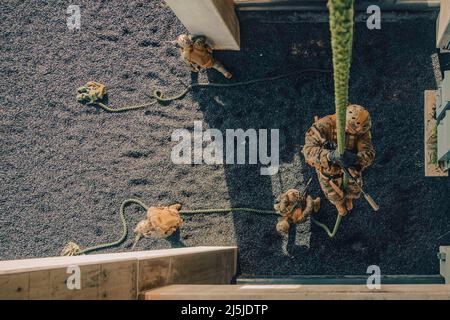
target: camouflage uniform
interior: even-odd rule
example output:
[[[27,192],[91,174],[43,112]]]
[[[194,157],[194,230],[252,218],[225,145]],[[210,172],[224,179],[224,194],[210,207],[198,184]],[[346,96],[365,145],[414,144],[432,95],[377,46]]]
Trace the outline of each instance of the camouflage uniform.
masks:
[[[274,204],[274,209],[284,216],[277,222],[276,228],[279,233],[287,233],[290,227],[290,223],[302,223],[306,221],[306,218],[314,212],[317,212],[320,208],[320,198],[313,199],[309,194],[307,197],[303,197],[298,190],[294,189],[290,189],[285,193],[280,194],[277,199],[278,203]]]
[[[175,204],[168,207],[152,207],[148,208],[147,213],[147,218],[139,222],[134,230],[136,234],[145,236],[146,237],[161,237],[165,238],[171,235],[179,228],[183,221],[179,213],[181,206],[180,204]]]
[[[346,191],[342,188],[343,174],[341,167],[335,164],[330,163],[329,156],[333,149],[330,145],[336,146],[337,141],[336,120],[336,115],[334,114],[317,120],[307,132],[305,139],[305,144],[302,151],[307,163],[315,168],[317,173],[320,185],[327,199],[337,207],[340,214],[345,216],[346,210],[352,210],[352,199],[360,198],[360,190],[353,181],[349,180]],[[375,156],[375,151],[371,139],[370,126],[371,128],[370,117],[365,109],[356,105],[351,105],[352,108],[357,107],[363,109],[367,115],[367,119],[363,120],[354,126],[349,126],[349,121],[356,121],[352,114],[347,113],[346,137],[346,150],[356,154],[356,165],[348,169],[362,187],[362,171],[372,164]],[[360,130],[352,130],[358,126],[362,126],[364,121],[364,128]]]
[[[213,50],[206,42],[206,38],[201,36],[197,37],[194,37],[186,35],[180,35],[177,40],[178,45],[181,47],[181,57],[189,64],[193,72],[198,72],[203,69],[207,69],[211,68],[215,69],[221,73],[227,78],[231,78],[232,74],[223,66],[221,62],[215,59],[212,54]]]

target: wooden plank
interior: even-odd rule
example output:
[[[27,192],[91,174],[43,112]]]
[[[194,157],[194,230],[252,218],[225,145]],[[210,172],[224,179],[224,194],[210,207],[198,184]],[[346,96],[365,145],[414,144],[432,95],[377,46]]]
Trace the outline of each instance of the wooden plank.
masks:
[[[0,298],[4,300],[21,300],[28,299],[29,291],[29,273],[19,273],[21,274],[7,275],[0,275]]]
[[[138,285],[138,292],[144,291],[153,288],[155,288],[169,284],[170,266],[171,257],[166,257],[165,258],[153,259],[139,259]]]
[[[52,299],[50,270],[40,270],[42,271],[30,272],[29,275],[29,299],[47,300]]]
[[[79,266],[95,264],[100,264],[133,260],[138,259],[149,259],[172,256],[185,255],[204,252],[210,252],[220,250],[229,250],[237,247],[211,246],[198,246],[200,247],[178,248],[173,249],[153,250],[102,254],[95,254],[76,256],[68,256],[41,258],[29,259],[10,260],[0,261],[0,275],[7,274],[25,272],[30,272],[42,270],[65,268],[70,265],[77,265]]]
[[[180,283],[211,284],[223,284],[230,283],[231,279],[235,273],[234,267],[235,259],[235,253],[229,249],[228,251],[218,251],[211,253],[199,253],[188,256],[184,256],[172,257],[171,261],[171,265],[169,283]]]
[[[99,278],[101,270],[101,264],[92,265],[84,266],[80,267],[81,285],[81,289],[69,289],[67,285],[67,279],[71,276],[67,272],[67,268],[50,270],[50,299],[55,300],[78,300],[99,299]]]
[[[434,158],[438,156],[433,154],[437,153],[436,134],[437,134],[435,130],[436,126],[435,112],[436,108],[436,90],[425,90],[424,97],[424,159],[425,177],[448,177],[448,172],[443,171],[439,166],[433,163]]]
[[[137,271],[138,261],[127,261],[125,262],[102,264],[99,279],[99,289],[98,298],[108,300],[132,300],[136,299],[137,293]]]
[[[382,285],[380,290],[370,290],[364,285],[173,285],[148,291],[144,293],[145,300],[203,300],[205,299],[214,300],[321,300],[325,299],[330,300],[390,300],[394,299],[417,300],[450,300],[450,285],[440,284],[434,285]]]
[[[229,283],[236,270],[235,258],[237,254],[237,247],[196,247],[161,250],[94,255],[75,257],[61,257],[5,261],[0,261],[0,299],[137,299],[139,291],[169,284],[175,278],[171,276],[172,261],[175,265],[176,275],[184,279],[190,279],[195,282],[197,278],[206,283]],[[80,267],[81,289],[70,290],[67,285],[67,279],[72,275],[67,272],[69,266],[76,266]],[[182,272],[178,271],[184,267],[178,263],[185,260],[189,268]],[[190,275],[189,272],[199,272],[201,276],[195,275]],[[202,272],[204,266],[207,270]]]

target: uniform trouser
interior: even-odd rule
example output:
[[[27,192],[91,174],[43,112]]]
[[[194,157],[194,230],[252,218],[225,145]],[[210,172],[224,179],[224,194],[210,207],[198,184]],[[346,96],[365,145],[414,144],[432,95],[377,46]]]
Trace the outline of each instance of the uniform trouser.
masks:
[[[213,64],[212,68],[218,71],[224,75],[225,77],[227,73],[229,73],[228,71],[220,61],[215,60],[214,65]]]
[[[294,223],[303,223],[307,218],[309,216],[313,213],[314,209],[314,203],[312,198],[309,194],[305,200],[302,204],[299,212],[296,209],[292,210],[288,210],[289,212],[284,214],[282,220],[290,221]]]
[[[225,77],[229,72],[225,67],[220,61],[214,60],[214,64],[210,67],[201,67],[198,65],[194,63],[190,63],[190,64],[192,71],[197,72],[198,72],[204,68],[209,69],[207,68],[212,68],[218,71],[224,75]]]
[[[360,189],[356,186],[354,182],[350,180],[348,182],[347,189],[343,191],[342,182],[342,176],[338,177],[330,177],[323,174],[319,171],[317,171],[319,183],[326,197],[329,201],[335,205],[338,204],[343,203],[347,198],[352,199],[356,199],[360,197],[361,193]],[[362,176],[356,178],[358,183],[362,188]]]
[[[306,202],[305,208],[303,209],[302,214],[298,219],[296,222],[298,223],[302,223],[306,221],[307,217],[311,215],[313,213],[314,207],[312,196],[308,195],[305,202]]]

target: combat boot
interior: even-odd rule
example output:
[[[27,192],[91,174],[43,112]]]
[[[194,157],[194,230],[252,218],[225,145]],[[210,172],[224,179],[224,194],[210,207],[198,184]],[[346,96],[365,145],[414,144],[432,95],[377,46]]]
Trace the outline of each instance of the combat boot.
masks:
[[[351,198],[346,198],[346,207],[348,211],[351,211],[353,208],[353,199]]]
[[[339,202],[336,202],[335,205],[337,209],[339,215],[344,216],[347,214],[347,210],[345,204],[345,202],[343,201]]]
[[[320,209],[321,200],[320,197],[317,197],[317,198],[313,200],[313,211],[317,213]]]

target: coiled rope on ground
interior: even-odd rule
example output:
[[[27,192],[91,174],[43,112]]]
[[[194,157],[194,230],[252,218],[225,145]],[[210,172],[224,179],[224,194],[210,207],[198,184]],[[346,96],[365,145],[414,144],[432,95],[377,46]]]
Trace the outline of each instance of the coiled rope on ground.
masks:
[[[131,204],[137,204],[146,210],[150,207],[138,199],[125,199],[120,206],[119,214],[122,225],[122,233],[119,239],[115,241],[94,246],[83,249],[81,249],[79,245],[74,242],[68,242],[61,252],[61,256],[69,256],[82,255],[91,252],[117,246],[123,243],[127,237],[128,233],[128,227],[124,212],[125,207]],[[243,212],[263,214],[281,215],[277,211],[242,207],[237,207],[235,208],[232,207],[228,208],[218,208],[204,209],[182,210],[179,211],[180,214],[197,214],[218,213],[239,212]]]
[[[149,206],[139,199],[131,198],[123,201],[120,207],[119,214],[122,225],[122,232],[120,237],[118,240],[82,249],[81,249],[79,245],[74,242],[68,242],[61,252],[61,256],[71,256],[82,255],[91,252],[105,249],[118,246],[126,240],[128,233],[128,225],[125,216],[125,207],[132,204],[136,204],[148,211]],[[244,207],[232,207],[228,208],[218,208],[202,209],[180,210],[179,214],[201,214],[218,213],[241,212],[281,216],[282,214],[277,211]],[[338,228],[342,217],[338,215],[333,231],[330,231],[327,226],[321,223],[312,217],[311,220],[317,225],[323,228],[327,233],[330,238],[334,237]]]
[[[251,85],[258,83],[274,81],[292,76],[310,72],[321,73],[330,73],[331,70],[310,68],[308,69],[299,70],[277,76],[232,83],[194,83],[189,85],[181,92],[173,96],[167,97],[163,91],[159,90],[153,90],[152,96],[154,100],[143,104],[120,107],[117,108],[111,107],[101,102],[96,101],[92,104],[98,106],[106,111],[113,113],[119,113],[148,107],[157,103],[164,103],[169,102],[183,98],[189,92],[196,88],[228,88]]]

